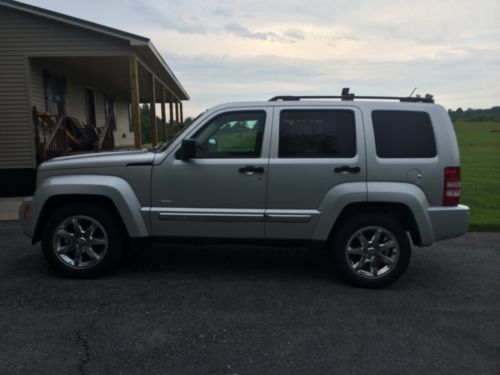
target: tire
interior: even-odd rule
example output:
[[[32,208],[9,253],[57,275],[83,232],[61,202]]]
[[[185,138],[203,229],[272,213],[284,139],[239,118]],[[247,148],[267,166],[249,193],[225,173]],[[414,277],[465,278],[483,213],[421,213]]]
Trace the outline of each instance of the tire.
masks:
[[[75,278],[93,278],[109,272],[121,259],[124,243],[125,232],[121,222],[112,211],[101,205],[85,203],[76,203],[63,206],[55,211],[48,219],[44,226],[41,240],[43,254],[51,266],[62,275]]]
[[[387,215],[375,213],[362,213],[351,217],[334,232],[332,241],[334,264],[337,271],[344,280],[354,286],[365,288],[382,288],[398,280],[408,266],[411,256],[411,245],[407,234],[399,223]]]

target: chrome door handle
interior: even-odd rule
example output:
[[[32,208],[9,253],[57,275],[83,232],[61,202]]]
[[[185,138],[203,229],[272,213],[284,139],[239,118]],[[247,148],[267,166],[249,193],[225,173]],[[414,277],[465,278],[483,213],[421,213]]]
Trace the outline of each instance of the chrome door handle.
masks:
[[[360,167],[356,167],[342,166],[334,169],[334,172],[346,175],[344,174],[355,174],[360,172]]]
[[[248,166],[244,166],[246,167],[239,168],[239,173],[245,174],[247,175],[260,174],[264,173],[264,168],[262,167]]]

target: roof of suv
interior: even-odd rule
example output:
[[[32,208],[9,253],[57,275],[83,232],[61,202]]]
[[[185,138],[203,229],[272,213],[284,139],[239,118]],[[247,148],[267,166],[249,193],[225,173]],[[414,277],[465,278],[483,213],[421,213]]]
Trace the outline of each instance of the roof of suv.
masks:
[[[346,106],[362,108],[393,109],[393,110],[397,109],[412,110],[410,109],[421,110],[442,106],[432,103],[397,102],[391,101],[370,101],[360,100],[354,101],[332,100],[305,100],[303,101],[258,101],[236,102],[223,103],[210,108],[211,111],[221,109],[248,107],[271,107],[275,106],[286,107],[296,107],[325,106],[333,106],[346,107]]]
[[[419,108],[423,110],[422,106],[429,108],[429,105],[434,105],[434,100],[433,95],[427,94],[423,97],[418,96],[414,97],[376,96],[358,96],[349,92],[350,88],[343,88],[340,95],[293,95],[275,96],[267,101],[245,102],[234,102],[221,104],[210,109],[215,110],[225,108],[250,107],[267,107],[279,105],[280,106],[298,107],[303,106],[350,106],[374,108],[389,108],[393,109],[397,108],[406,110]],[[354,101],[356,102],[353,106]]]

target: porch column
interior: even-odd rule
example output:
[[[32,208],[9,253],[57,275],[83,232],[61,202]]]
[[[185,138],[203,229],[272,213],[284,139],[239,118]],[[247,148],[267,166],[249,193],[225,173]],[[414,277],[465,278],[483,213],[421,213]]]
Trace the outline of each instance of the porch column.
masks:
[[[139,95],[138,72],[138,68],[137,59],[135,55],[130,55],[129,60],[129,78],[130,84],[131,106],[131,113],[134,132],[134,147],[139,150],[142,146],[141,137],[141,125],[139,105]]]
[[[151,122],[150,121],[151,127],[151,139],[152,144],[153,148],[158,142],[157,128],[156,119],[156,108],[155,85],[155,78],[153,74],[150,74],[150,89],[151,87],[150,100],[151,100],[150,104]]]
[[[169,99],[169,118],[170,126],[173,126],[174,122],[173,107],[173,96],[170,92]]]
[[[162,95],[161,104],[161,109],[162,129],[162,138],[164,142],[167,142],[168,132],[167,134],[166,117],[165,98],[165,87],[161,86]]]
[[[183,125],[184,124],[183,113],[183,105],[182,101],[179,101],[180,111],[180,121]]]
[[[178,101],[176,97],[175,102],[175,120],[178,125],[179,122],[179,110]]]

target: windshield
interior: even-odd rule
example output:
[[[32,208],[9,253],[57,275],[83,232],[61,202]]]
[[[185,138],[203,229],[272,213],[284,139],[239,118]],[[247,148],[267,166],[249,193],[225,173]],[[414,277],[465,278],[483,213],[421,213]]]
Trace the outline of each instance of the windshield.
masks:
[[[174,137],[166,142],[162,142],[156,145],[156,146],[148,150],[151,152],[155,152],[155,153],[164,151],[165,150],[182,134],[187,127],[184,127],[178,131]]]
[[[187,129],[193,124],[204,114],[209,110],[205,110],[196,116],[189,125],[185,126],[178,130],[174,137],[166,142],[162,142],[151,148],[150,150],[148,151],[157,153],[165,151],[174,141],[178,139],[180,135],[184,133],[186,129]]]

